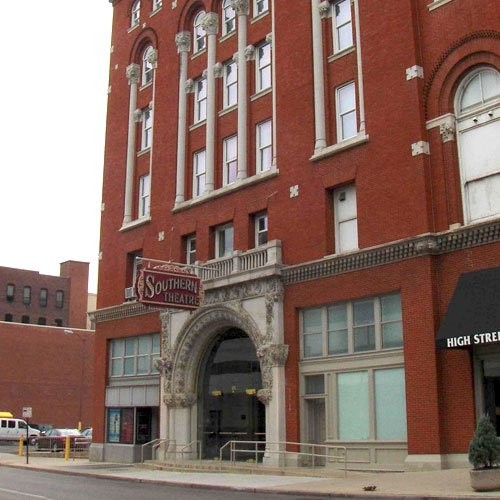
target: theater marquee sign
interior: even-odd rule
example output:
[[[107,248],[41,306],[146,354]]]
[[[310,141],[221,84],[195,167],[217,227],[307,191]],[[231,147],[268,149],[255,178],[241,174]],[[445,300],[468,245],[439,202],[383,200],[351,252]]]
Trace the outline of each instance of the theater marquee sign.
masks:
[[[203,292],[200,278],[186,270],[176,266],[163,266],[152,268],[144,268],[140,270],[136,284],[136,291],[139,302],[150,305],[184,309],[196,309],[202,304]]]

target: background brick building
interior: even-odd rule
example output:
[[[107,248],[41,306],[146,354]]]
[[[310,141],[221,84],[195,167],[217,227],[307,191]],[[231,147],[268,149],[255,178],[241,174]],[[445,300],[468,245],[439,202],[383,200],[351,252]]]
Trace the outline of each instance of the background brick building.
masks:
[[[493,0],[413,0],[394,2],[389,10],[364,0],[286,2],[261,0],[201,1],[113,0],[114,10],[101,231],[96,350],[95,432],[92,453],[95,459],[136,460],[139,445],[156,436],[175,440],[178,446],[201,440],[206,458],[214,457],[225,440],[241,438],[266,441],[264,462],[279,462],[272,442],[282,441],[347,445],[351,461],[373,467],[441,468],[466,464],[466,451],[478,415],[487,410],[494,418],[500,399],[500,354],[496,340],[462,349],[437,350],[436,336],[450,337],[444,326],[452,315],[448,307],[463,273],[479,272],[471,293],[480,298],[500,263],[499,136],[500,96],[498,10]],[[195,312],[153,309],[135,300],[134,282],[141,267],[153,267],[168,262],[186,265],[204,281],[205,305]],[[487,316],[488,321],[476,323],[477,332],[493,332],[496,316],[465,307],[470,317]]]

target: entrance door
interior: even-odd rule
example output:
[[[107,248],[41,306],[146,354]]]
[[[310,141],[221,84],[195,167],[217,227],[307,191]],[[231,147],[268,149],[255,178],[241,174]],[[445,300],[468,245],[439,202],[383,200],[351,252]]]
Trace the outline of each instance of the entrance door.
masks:
[[[202,442],[202,457],[207,458],[218,458],[220,448],[230,440],[249,441],[265,440],[265,408],[256,395],[261,386],[260,366],[252,342],[244,332],[233,328],[220,336],[209,351],[202,366],[200,399],[201,403],[199,432]],[[237,460],[255,459],[255,453],[240,453],[236,455]],[[222,458],[228,459],[230,453],[226,452]],[[248,449],[250,445],[241,445]]]
[[[325,444],[326,434],[325,400],[322,397],[317,399],[311,399],[307,400],[307,412],[308,434],[308,442],[321,445]],[[310,460],[307,460],[312,466],[313,462],[315,466],[320,465],[325,465],[325,458],[313,456]],[[325,448],[311,446],[310,452],[320,455],[325,455]]]

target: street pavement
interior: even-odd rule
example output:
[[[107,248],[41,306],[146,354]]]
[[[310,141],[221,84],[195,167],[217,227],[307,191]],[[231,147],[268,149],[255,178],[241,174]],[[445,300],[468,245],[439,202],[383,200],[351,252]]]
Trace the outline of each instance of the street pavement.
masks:
[[[179,486],[183,485],[191,487],[208,488],[265,493],[280,493],[318,498],[325,497],[393,499],[469,499],[500,498],[500,491],[492,492],[474,492],[470,486],[469,469],[451,469],[439,471],[411,472],[347,472],[346,476],[341,472],[333,472],[333,476],[326,478],[220,472],[179,472],[167,470],[154,470],[130,464],[91,462],[87,459],[70,459],[66,461],[61,457],[53,457],[29,456],[29,463],[26,465],[26,457],[8,453],[0,453],[0,466],[19,467],[68,474],[79,474],[110,479],[160,483]]]

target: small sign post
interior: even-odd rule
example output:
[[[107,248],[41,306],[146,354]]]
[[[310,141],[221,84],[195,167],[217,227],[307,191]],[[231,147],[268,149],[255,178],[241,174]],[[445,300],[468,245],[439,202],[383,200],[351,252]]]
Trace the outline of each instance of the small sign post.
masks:
[[[22,410],[22,416],[26,421],[27,426],[26,427],[26,464],[30,463],[29,462],[29,420],[32,416],[32,407],[23,407]]]

